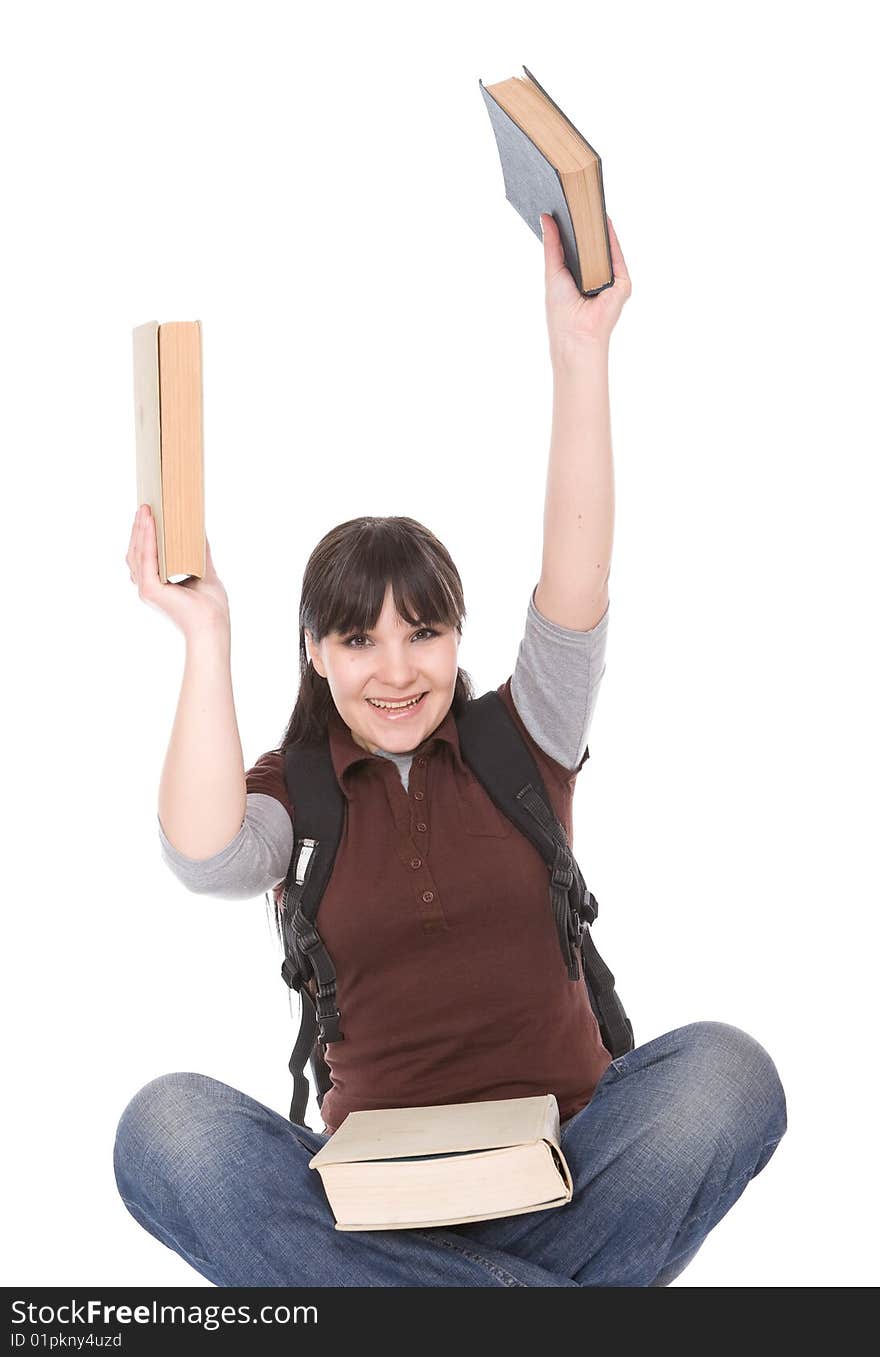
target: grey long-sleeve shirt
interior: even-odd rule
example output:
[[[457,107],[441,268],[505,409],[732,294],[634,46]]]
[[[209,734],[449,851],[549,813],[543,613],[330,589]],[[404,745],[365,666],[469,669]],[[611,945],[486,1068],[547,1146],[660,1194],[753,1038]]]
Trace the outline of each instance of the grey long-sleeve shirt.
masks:
[[[536,585],[528,604],[526,622],[511,681],[511,695],[525,727],[539,746],[564,767],[575,769],[584,755],[600,683],[605,671],[605,650],[610,606],[593,629],[585,632],[564,628],[544,617],[534,604]],[[253,792],[247,794],[245,820],[235,837],[212,857],[199,860],[184,856],[172,845],[158,822],[162,857],[173,873],[192,892],[224,898],[245,899],[264,894],[285,878],[293,849],[293,826],[287,808],[273,796]],[[413,755],[380,750],[376,752],[396,763],[406,789]]]

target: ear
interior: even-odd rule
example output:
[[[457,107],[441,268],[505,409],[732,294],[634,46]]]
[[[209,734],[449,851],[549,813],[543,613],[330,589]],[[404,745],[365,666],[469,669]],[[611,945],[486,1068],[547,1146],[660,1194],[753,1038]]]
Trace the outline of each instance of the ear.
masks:
[[[311,634],[308,629],[304,629],[307,652],[317,673],[322,677],[326,679],[326,673],[323,666],[318,649]]]

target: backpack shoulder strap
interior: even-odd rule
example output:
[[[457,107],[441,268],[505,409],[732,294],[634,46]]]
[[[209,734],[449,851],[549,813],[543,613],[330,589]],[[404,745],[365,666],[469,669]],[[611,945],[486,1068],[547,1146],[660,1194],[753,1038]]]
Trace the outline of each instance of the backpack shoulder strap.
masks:
[[[461,754],[500,811],[506,815],[542,853],[550,873],[550,895],[562,953],[571,980],[578,980],[577,956],[579,952],[584,982],[603,1042],[614,1058],[634,1048],[633,1028],[614,989],[615,978],[595,948],[590,930],[598,914],[598,903],[583,878],[564,829],[552,807],[539,768],[498,691],[492,690],[471,701],[457,721]]]
[[[576,954],[579,949],[583,930],[596,916],[598,907],[593,896],[586,889],[570,849],[564,829],[554,812],[536,762],[499,694],[492,689],[477,699],[472,700],[457,721],[461,753],[499,810],[511,820],[542,854],[551,874],[550,894],[562,953],[571,981],[579,980]]]
[[[319,905],[333,868],[345,821],[345,799],[336,778],[328,738],[316,745],[289,747],[285,753],[284,774],[294,822],[294,845],[282,896],[282,935],[285,953],[281,974],[288,986],[299,991],[301,1002],[301,1025],[289,1064],[294,1083],[290,1120],[304,1126],[309,1086],[303,1070],[309,1058],[316,1081],[319,1108],[331,1081],[318,1043],[345,1039],[339,1028],[340,1014],[337,1006],[335,969],[315,925]],[[317,984],[314,998],[307,983],[313,973]]]

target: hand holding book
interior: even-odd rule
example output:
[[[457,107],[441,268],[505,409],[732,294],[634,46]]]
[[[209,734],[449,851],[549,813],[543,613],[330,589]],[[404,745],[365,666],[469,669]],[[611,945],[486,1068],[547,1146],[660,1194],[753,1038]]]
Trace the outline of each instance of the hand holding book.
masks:
[[[143,504],[138,507],[132,528],[126,560],[132,582],[137,585],[139,598],[167,614],[189,640],[207,631],[228,635],[230,627],[228,597],[214,567],[208,542],[206,537],[206,570],[203,578],[191,577],[181,582],[164,582],[160,579],[156,525],[148,504]]]
[[[552,214],[543,212],[540,217],[544,241],[546,315],[552,356],[598,342],[607,346],[610,336],[625,303],[631,294],[631,283],[621,249],[611,219],[606,217],[613,265],[614,284],[592,296],[583,296],[565,263],[563,247],[558,226]]]

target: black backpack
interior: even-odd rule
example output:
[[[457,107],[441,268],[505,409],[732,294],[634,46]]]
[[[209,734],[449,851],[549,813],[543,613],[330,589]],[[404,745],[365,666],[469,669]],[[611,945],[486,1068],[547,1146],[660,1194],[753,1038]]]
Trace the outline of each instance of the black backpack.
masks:
[[[550,878],[550,899],[562,953],[570,980],[578,981],[577,955],[580,951],[584,981],[604,1046],[615,1059],[634,1047],[632,1026],[614,989],[614,977],[594,947],[589,929],[598,914],[598,903],[586,884],[569,846],[565,831],[554,811],[536,763],[498,692],[492,690],[469,702],[463,714],[456,718],[461,755],[500,811],[534,844],[546,861]],[[289,1120],[303,1126],[309,1087],[303,1069],[308,1058],[314,1075],[319,1110],[332,1081],[320,1047],[343,1039],[336,999],[336,971],[314,925],[319,905],[332,871],[344,824],[345,800],[332,765],[328,735],[318,745],[289,747],[285,755],[285,780],[295,819],[294,847],[281,898],[281,932],[285,955],[280,972],[287,985],[301,995],[301,1025],[289,1064],[294,1084]],[[318,981],[314,999],[307,985],[312,972]]]

